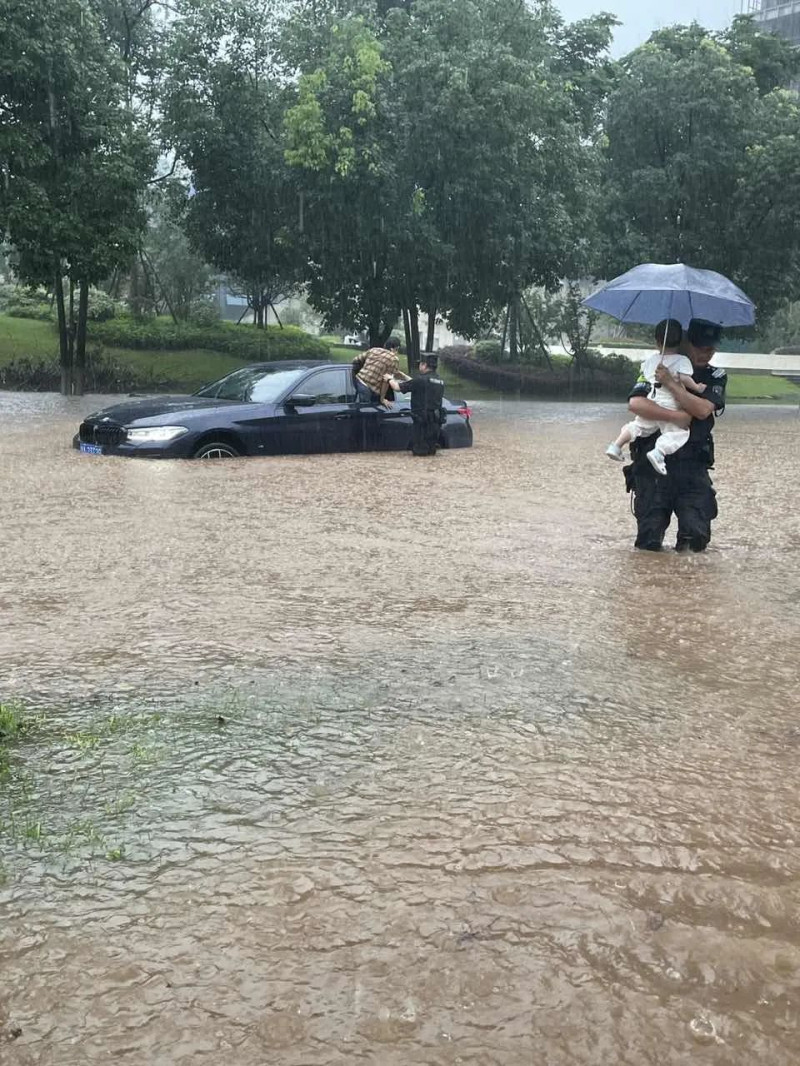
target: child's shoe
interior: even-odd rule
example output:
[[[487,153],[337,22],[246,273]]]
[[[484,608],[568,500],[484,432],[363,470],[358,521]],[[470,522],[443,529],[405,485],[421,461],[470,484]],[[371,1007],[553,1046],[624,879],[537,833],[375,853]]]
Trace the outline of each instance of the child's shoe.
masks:
[[[647,458],[653,467],[660,475],[665,476],[667,475],[667,470],[664,456],[657,447],[655,447],[647,453]]]
[[[623,462],[625,459],[622,449],[615,443],[611,443],[605,450],[605,454],[612,459],[619,462]]]

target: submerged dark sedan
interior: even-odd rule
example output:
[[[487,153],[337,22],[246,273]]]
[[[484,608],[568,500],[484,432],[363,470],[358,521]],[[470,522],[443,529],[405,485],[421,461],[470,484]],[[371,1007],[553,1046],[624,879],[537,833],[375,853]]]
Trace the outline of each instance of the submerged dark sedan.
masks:
[[[235,371],[191,396],[158,396],[147,398],[131,398],[86,417],[73,441],[74,447],[86,453],[161,458],[230,458],[248,455],[272,455],[373,450],[403,450],[409,447],[412,421],[407,398],[401,397],[390,410],[359,398],[350,366],[311,360],[250,365]],[[444,401],[447,418],[440,435],[442,448],[471,447],[473,437],[468,406]]]

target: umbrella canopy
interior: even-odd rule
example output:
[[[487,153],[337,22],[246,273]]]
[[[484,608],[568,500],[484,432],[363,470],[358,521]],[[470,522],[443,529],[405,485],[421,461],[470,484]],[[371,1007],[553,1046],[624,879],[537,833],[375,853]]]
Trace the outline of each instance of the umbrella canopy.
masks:
[[[695,269],[682,264],[643,264],[614,279],[583,301],[585,306],[607,314],[623,322],[654,324],[668,318],[676,318],[686,328],[692,318],[708,320],[722,326],[747,326],[755,324],[755,305],[741,290],[721,274],[712,271]]]

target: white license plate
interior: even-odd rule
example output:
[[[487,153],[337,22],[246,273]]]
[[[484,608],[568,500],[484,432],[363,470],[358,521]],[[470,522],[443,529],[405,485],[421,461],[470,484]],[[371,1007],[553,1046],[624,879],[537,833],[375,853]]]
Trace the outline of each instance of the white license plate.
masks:
[[[103,454],[102,446],[99,445],[80,442],[79,447],[82,453],[99,455]]]

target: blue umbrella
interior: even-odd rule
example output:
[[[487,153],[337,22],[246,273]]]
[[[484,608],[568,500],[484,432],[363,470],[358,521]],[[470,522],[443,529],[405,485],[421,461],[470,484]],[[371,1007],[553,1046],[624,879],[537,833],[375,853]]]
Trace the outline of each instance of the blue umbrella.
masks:
[[[693,318],[704,319],[722,326],[749,326],[755,324],[755,305],[741,290],[721,274],[712,271],[696,269],[679,264],[643,264],[614,279],[583,301],[585,306],[607,314],[623,322],[654,324],[668,318],[678,319],[685,329]]]

